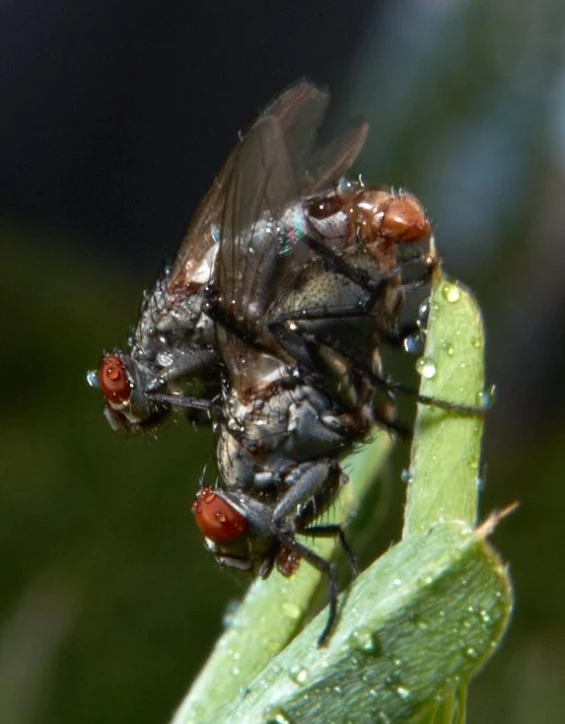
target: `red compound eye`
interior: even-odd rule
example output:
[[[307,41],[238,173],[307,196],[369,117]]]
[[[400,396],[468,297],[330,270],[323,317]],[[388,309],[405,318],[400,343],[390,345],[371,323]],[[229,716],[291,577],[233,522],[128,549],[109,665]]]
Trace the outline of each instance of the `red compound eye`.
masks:
[[[202,488],[197,494],[196,499],[192,505],[191,509],[195,517],[196,522],[205,537],[219,544],[234,541],[240,538],[247,530],[247,519],[213,490],[209,488]]]
[[[131,389],[124,365],[121,359],[114,355],[106,355],[102,361],[98,373],[98,382],[101,390],[107,401],[114,403],[122,403],[127,401],[130,397]]]

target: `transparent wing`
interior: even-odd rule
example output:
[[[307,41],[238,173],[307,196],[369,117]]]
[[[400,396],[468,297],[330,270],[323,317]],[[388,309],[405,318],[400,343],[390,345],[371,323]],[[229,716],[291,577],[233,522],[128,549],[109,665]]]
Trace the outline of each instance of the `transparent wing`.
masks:
[[[318,192],[330,187],[340,178],[346,175],[357,158],[364,144],[368,130],[368,124],[362,121],[341,134],[315,152],[310,161],[308,166],[310,181],[302,189],[303,194],[308,195]]]
[[[169,286],[171,290],[180,287],[193,288],[192,276],[214,244],[214,226],[219,229],[223,212],[226,186],[231,175],[235,161],[239,152],[240,143],[238,143],[231,152],[221,171],[216,177],[210,189],[199,205],[182,240],[170,277]]]
[[[313,260],[313,253],[304,236],[306,225],[302,217],[301,196],[332,186],[335,181],[349,169],[362,147],[367,131],[366,124],[359,124],[313,154],[313,146],[328,103],[328,94],[306,82],[301,82],[284,92],[266,109],[243,139],[226,188],[217,271],[217,286],[220,307],[229,323],[218,332],[218,344],[232,374],[232,382],[240,389],[249,389],[259,377],[267,378],[280,363],[247,341],[252,340],[269,346],[270,336],[265,321],[275,313],[281,301],[295,285],[305,266]],[[290,235],[281,220],[289,210],[298,233]]]
[[[215,179],[210,189],[198,207],[182,240],[179,251],[171,272],[169,284],[171,290],[180,287],[187,289],[194,288],[192,276],[214,243],[214,227],[220,228],[224,210],[226,189],[241,148],[241,140],[232,150],[222,169]],[[265,117],[277,119],[289,144],[297,158],[304,158],[310,151],[329,102],[329,94],[305,80],[299,81],[279,95],[262,113],[252,126],[247,135],[252,132],[255,126]]]
[[[297,198],[299,187],[297,172],[289,155],[281,127],[272,117],[266,117],[259,120],[244,141],[227,191],[221,238],[218,269],[218,290],[225,308],[236,322],[253,326],[260,321],[273,300],[276,287],[286,284],[286,275],[299,260],[294,249],[290,259],[281,255],[278,220],[287,205]]]

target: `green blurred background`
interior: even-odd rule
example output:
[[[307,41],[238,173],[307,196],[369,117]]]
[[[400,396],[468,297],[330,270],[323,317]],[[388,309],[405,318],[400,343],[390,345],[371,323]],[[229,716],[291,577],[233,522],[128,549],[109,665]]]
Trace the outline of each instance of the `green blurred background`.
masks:
[[[333,2],[216,2],[210,9],[179,0],[40,0],[0,4],[2,111],[0,115],[0,211],[3,409],[0,439],[0,723],[14,724],[166,722],[218,636],[228,604],[244,590],[212,564],[188,510],[204,463],[213,481],[214,442],[211,433],[179,419],[155,438],[128,439],[112,433],[102,416],[100,395],[86,387],[85,370],[97,366],[102,350],[124,342],[143,293],[173,253],[187,221],[236,137],[260,107],[293,79],[304,75],[332,88],[329,128],[359,114],[370,120],[371,133],[359,167],[368,183],[407,186],[423,200],[432,217],[447,271],[472,286],[484,308],[488,339],[488,374],[499,390],[485,439],[486,472],[482,512],[519,499],[521,508],[494,535],[516,585],[516,614],[503,648],[471,686],[470,722],[562,722],[565,703],[565,571],[561,559],[565,545],[563,463],[565,427],[565,6],[557,0],[476,1],[396,0]],[[363,554],[366,563],[399,535],[406,450],[400,448],[379,489],[381,504],[373,510],[375,538]],[[416,385],[413,357],[394,359],[394,375]]]

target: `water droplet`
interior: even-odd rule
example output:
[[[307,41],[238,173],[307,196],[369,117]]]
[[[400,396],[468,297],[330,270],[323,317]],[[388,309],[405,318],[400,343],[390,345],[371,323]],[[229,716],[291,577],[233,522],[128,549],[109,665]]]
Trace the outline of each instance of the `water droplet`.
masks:
[[[282,610],[285,616],[294,620],[298,619],[301,614],[301,610],[299,606],[291,602],[286,601],[282,605]]]
[[[410,690],[403,686],[399,686],[395,689],[397,693],[401,699],[406,700],[410,697]]]
[[[419,327],[426,327],[428,319],[430,309],[430,305],[428,299],[420,305],[418,313],[418,321],[417,323]]]
[[[225,609],[224,613],[222,617],[222,624],[224,629],[228,629],[233,626],[237,611],[241,602],[234,600],[228,602]]]
[[[482,609],[479,614],[484,624],[487,625],[491,623],[491,618],[488,612],[484,609]]]
[[[333,692],[338,695],[341,695],[343,692],[342,686],[336,685],[333,688]]]
[[[461,293],[459,287],[455,284],[449,283],[445,283],[442,288],[442,294],[446,301],[450,303],[454,303],[458,302],[461,297]]]
[[[482,492],[484,490],[485,486],[485,480],[482,476],[478,475],[475,479],[475,485],[476,489],[478,492]]]
[[[478,658],[478,652],[472,647],[468,647],[465,652],[466,656],[470,659],[475,660]]]
[[[411,334],[404,338],[403,343],[403,347],[405,351],[409,354],[414,355],[420,355],[423,350],[423,340],[421,334],[415,333],[417,334]]]
[[[88,371],[86,376],[87,382],[88,385],[93,388],[97,388],[99,387],[98,376],[97,371],[93,370],[89,370],[91,371]]]
[[[398,673],[394,673],[387,675],[384,680],[384,685],[390,688],[395,688],[399,683],[401,679]]]
[[[291,721],[286,715],[283,711],[279,710],[278,711],[274,711],[267,717],[266,724],[290,724]]]
[[[290,670],[289,674],[291,679],[300,685],[305,684],[308,678],[308,670],[300,665],[294,665]]]
[[[479,404],[483,410],[487,410],[494,404],[496,397],[496,385],[491,385],[488,389],[481,391],[478,396]]]
[[[398,586],[402,585],[402,580],[399,578],[395,578],[393,581],[393,585],[398,587]]]
[[[417,361],[416,365],[416,369],[419,374],[426,379],[432,379],[436,375],[437,369],[435,363],[431,358],[427,357],[422,357]]]
[[[448,342],[443,342],[442,347],[445,352],[448,356],[453,356],[454,352],[454,348],[452,344]]]
[[[168,367],[172,365],[174,361],[173,357],[170,353],[166,352],[159,352],[156,359],[157,364],[161,367]]]
[[[406,484],[410,484],[412,481],[412,472],[410,468],[404,468],[401,472],[401,481]]]
[[[349,638],[348,643],[353,647],[361,650],[367,653],[378,653],[380,649],[379,642],[375,637],[372,630],[368,628],[360,628],[353,631]]]

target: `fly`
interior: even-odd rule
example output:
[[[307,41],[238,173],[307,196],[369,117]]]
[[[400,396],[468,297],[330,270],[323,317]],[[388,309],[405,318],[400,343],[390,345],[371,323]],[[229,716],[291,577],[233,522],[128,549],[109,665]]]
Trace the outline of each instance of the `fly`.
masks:
[[[271,108],[290,103],[297,122],[285,129],[278,116],[267,109],[244,138],[225,192],[225,204],[213,291],[207,311],[215,321],[218,352],[225,365],[217,457],[221,480],[218,489],[200,489],[192,510],[216,561],[266,577],[275,568],[289,576],[302,558],[328,576],[330,614],[318,642],[326,643],[338,612],[336,567],[297,540],[297,534],[338,537],[355,573],[357,564],[340,527],[315,524],[317,519],[333,502],[347,479],[338,461],[366,436],[373,423],[389,429],[394,424],[394,405],[383,378],[380,345],[397,337],[397,319],[406,293],[415,283],[426,285],[434,259],[429,247],[430,225],[418,201],[412,195],[367,189],[360,181],[340,181],[358,155],[368,129],[361,124],[318,151],[313,147],[329,96],[306,82],[283,93]],[[409,273],[413,265],[420,269],[420,276]]]
[[[405,296],[417,286],[426,287],[435,258],[430,249],[430,224],[418,200],[408,193],[369,189],[359,180],[344,180],[363,145],[368,127],[362,122],[321,148],[315,149],[315,139],[329,100],[328,94],[304,80],[287,89],[267,107],[237,144],[192,221],[172,268],[167,270],[144,299],[137,327],[129,339],[128,351],[118,349],[104,356],[98,370],[89,374],[89,382],[102,390],[106,416],[114,429],[136,432],[158,426],[176,406],[211,414],[219,421],[217,457],[221,480],[217,489],[201,488],[192,509],[216,561],[265,577],[276,567],[284,575],[291,575],[302,558],[328,576],[330,613],[318,643],[326,643],[337,613],[336,567],[296,540],[297,533],[339,538],[354,572],[358,569],[341,527],[316,523],[347,481],[338,461],[377,424],[386,429],[394,428],[395,405],[383,373],[380,350],[383,343],[399,344],[402,338],[398,323]]]

